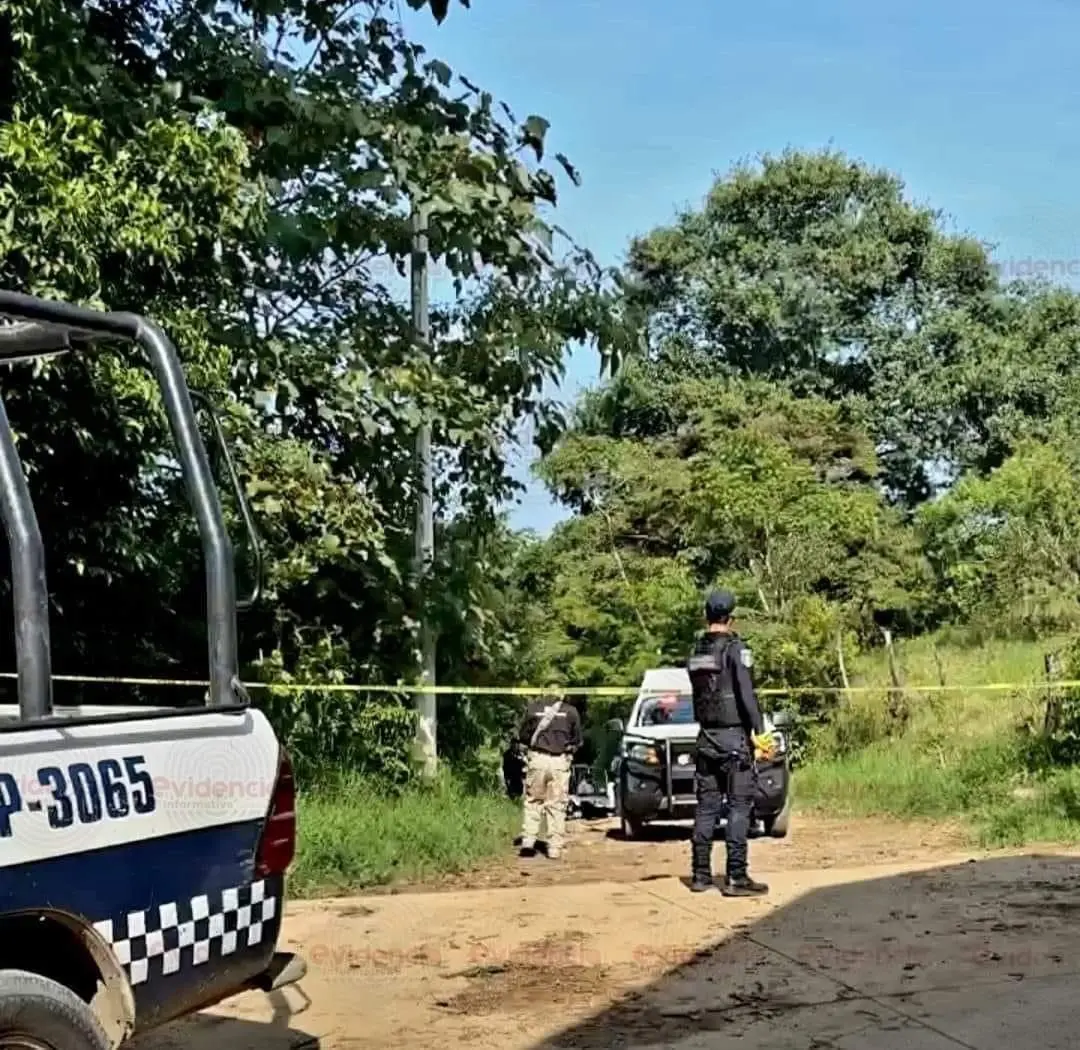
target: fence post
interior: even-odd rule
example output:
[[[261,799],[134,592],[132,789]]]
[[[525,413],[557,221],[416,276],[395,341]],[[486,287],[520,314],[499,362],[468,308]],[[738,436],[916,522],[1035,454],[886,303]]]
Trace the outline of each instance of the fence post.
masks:
[[[838,667],[846,699],[850,699],[848,693],[850,689],[850,682],[847,673],[843,647],[843,634],[842,630],[838,630],[836,640]]]
[[[892,684],[889,692],[888,711],[888,717],[891,725],[898,730],[902,731],[909,719],[909,712],[904,691],[903,682],[898,666],[895,654],[895,648],[891,629],[881,627],[887,652],[890,678]]]
[[[947,683],[944,667],[937,644],[936,643],[931,646],[936,668],[939,685],[944,689]]]
[[[1062,664],[1060,654],[1056,652],[1049,652],[1044,655],[1044,669],[1046,677],[1051,686],[1047,691],[1042,730],[1044,738],[1050,738],[1057,730],[1059,726],[1062,700],[1062,690],[1051,683],[1060,682],[1062,675]]]

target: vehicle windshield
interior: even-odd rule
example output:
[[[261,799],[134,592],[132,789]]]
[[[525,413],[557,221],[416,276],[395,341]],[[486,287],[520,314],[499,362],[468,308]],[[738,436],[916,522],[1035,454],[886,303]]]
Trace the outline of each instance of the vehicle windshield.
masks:
[[[670,693],[647,698],[642,703],[638,718],[638,725],[644,726],[667,725],[687,725],[695,722],[692,699],[691,694],[676,694]]]

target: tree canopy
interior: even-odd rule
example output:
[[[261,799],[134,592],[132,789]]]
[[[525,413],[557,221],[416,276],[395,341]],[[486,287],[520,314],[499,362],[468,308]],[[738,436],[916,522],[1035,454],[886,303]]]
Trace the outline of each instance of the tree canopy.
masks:
[[[649,355],[688,368],[716,368],[782,383],[797,392],[856,401],[877,447],[887,490],[906,504],[917,503],[968,468],[987,470],[999,465],[1021,433],[1038,431],[1048,417],[1060,414],[1075,398],[1075,382],[1065,369],[1076,328],[1076,296],[1053,287],[1003,286],[980,240],[946,231],[941,214],[907,199],[901,179],[836,152],[767,155],[757,166],[743,165],[717,181],[701,208],[633,243],[628,270],[649,329]]]
[[[625,310],[640,320],[646,336],[632,363],[581,399],[571,426],[540,465],[540,475],[573,516],[530,554],[523,576],[544,604],[537,645],[544,658],[587,681],[633,680],[646,667],[682,657],[698,622],[705,589],[722,583],[738,594],[743,628],[758,651],[758,675],[767,685],[840,685],[842,656],[882,641],[880,628],[916,632],[947,623],[990,631],[1039,631],[1074,626],[1080,611],[1074,546],[1076,360],[1080,339],[1077,292],[1043,283],[1003,283],[980,241],[949,231],[942,215],[907,198],[901,179],[837,152],[789,152],[737,167],[718,179],[701,206],[632,242],[624,275]]]
[[[878,643],[881,627],[916,632],[944,624],[1032,631],[1076,625],[1080,586],[1075,534],[1080,297],[1067,287],[1002,282],[982,243],[908,196],[900,177],[834,151],[769,155],[719,177],[701,205],[631,243],[625,267],[606,270],[556,225],[558,198],[579,180],[572,162],[552,147],[544,117],[519,114],[409,38],[388,1],[16,0],[6,6],[14,60],[0,131],[0,285],[155,318],[176,338],[192,383],[216,403],[263,535],[267,573],[265,600],[241,621],[244,674],[274,681],[397,683],[413,675],[419,617],[436,626],[440,681],[500,686],[561,674],[579,684],[629,683],[648,666],[680,658],[697,626],[703,590],[719,582],[735,590],[765,684],[837,684],[841,656]],[[200,556],[156,390],[140,361],[121,352],[71,357],[6,372],[4,392],[46,536],[56,669],[73,673],[200,677],[206,657]],[[405,779],[412,715],[402,697],[311,693],[262,699],[310,772],[323,760]],[[527,425],[543,453],[537,472],[571,515],[547,540],[510,530],[502,511],[518,492],[509,450]],[[423,420],[433,427],[437,561],[422,591],[410,579],[417,489],[413,437]],[[433,263],[452,277],[453,298],[432,305],[430,342],[416,340],[403,287],[416,220],[423,222]],[[442,702],[446,755],[461,762],[507,727],[511,704]],[[597,349],[606,377],[565,415],[548,391],[563,376],[567,347],[587,341]],[[442,23],[450,0],[408,0]]]
[[[492,646],[480,571],[489,537],[499,537],[499,508],[518,488],[507,466],[508,443],[527,419],[543,435],[559,422],[544,385],[561,374],[567,343],[591,339],[603,354],[617,353],[621,331],[612,277],[550,224],[559,178],[577,178],[569,161],[546,147],[547,121],[515,113],[407,38],[390,3],[122,2],[9,4],[16,55],[12,116],[0,129],[0,282],[18,290],[152,316],[174,335],[192,382],[216,400],[264,536],[268,584],[264,602],[241,625],[248,671],[276,677],[310,665],[363,681],[395,681],[411,676],[418,602],[456,644],[444,647],[445,673],[455,677]],[[154,387],[136,359],[110,355],[61,360],[38,374],[16,369],[4,387],[48,544],[57,667],[91,674],[198,673],[205,656],[198,554]],[[408,583],[416,483],[412,444],[422,418],[433,426],[440,556],[426,594],[415,596]],[[430,346],[417,345],[395,275],[405,274],[411,249],[410,210],[425,215],[430,257],[454,278],[456,298],[432,309]]]

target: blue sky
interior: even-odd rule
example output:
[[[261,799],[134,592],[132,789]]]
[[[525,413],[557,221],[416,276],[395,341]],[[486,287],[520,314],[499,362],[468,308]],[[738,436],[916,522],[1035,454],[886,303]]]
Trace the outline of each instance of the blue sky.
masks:
[[[1028,260],[1054,262],[1059,273],[1080,273],[1080,83],[1075,76],[1075,45],[1080,36],[1080,5],[1073,0],[947,0],[908,0],[900,7],[857,0],[818,0],[802,6],[787,0],[761,0],[746,6],[708,0],[472,0],[472,11],[455,5],[442,27],[401,5],[408,30],[437,56],[510,105],[521,118],[532,112],[550,119],[549,146],[566,154],[583,175],[581,188],[565,183],[557,220],[607,264],[620,261],[630,237],[672,219],[678,208],[699,202],[714,179],[740,160],[786,148],[836,148],[903,176],[912,198],[943,210],[953,228],[996,243],[994,257],[1007,273],[1023,273]],[[511,517],[515,525],[547,532],[564,514],[535,482]],[[559,398],[569,403],[578,390],[597,381],[599,361],[591,350],[574,353]]]

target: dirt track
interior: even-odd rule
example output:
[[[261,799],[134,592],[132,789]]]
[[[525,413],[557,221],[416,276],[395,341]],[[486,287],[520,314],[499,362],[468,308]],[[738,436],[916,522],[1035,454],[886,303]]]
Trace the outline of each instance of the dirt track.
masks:
[[[345,1050],[469,1047],[473,1050],[555,1050],[559,1048],[689,1048],[724,1045],[778,1048],[1004,1047],[1020,1041],[1040,1047],[1068,1046],[1080,954],[1080,930],[1071,925],[1080,908],[1080,855],[972,854],[948,828],[812,820],[796,819],[791,839],[751,843],[753,869],[774,888],[766,901],[728,901],[716,894],[691,895],[684,882],[689,851],[685,833],[625,844],[604,826],[579,824],[563,861],[509,859],[489,870],[439,886],[349,900],[290,904],[285,937],[310,963],[302,987],[267,996],[254,993],[141,1042],[137,1050],[282,1050],[299,1047]]]

